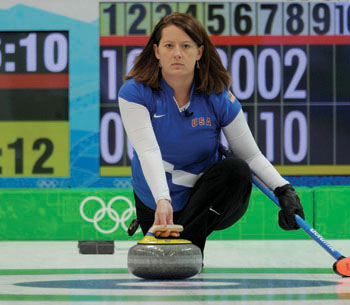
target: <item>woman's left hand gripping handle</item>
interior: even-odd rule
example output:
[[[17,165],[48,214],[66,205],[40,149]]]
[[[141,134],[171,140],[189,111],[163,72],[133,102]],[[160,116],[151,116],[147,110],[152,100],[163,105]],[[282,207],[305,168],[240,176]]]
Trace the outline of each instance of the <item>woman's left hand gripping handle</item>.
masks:
[[[169,225],[173,225],[173,209],[171,204],[169,200],[165,199],[159,199],[157,203],[157,207],[155,213],[155,219],[153,225],[160,225],[164,227],[169,224]],[[167,230],[162,232],[160,231],[156,232],[155,235],[157,237],[167,237],[171,236],[175,237],[179,237],[179,233],[177,232],[172,232],[169,230]]]

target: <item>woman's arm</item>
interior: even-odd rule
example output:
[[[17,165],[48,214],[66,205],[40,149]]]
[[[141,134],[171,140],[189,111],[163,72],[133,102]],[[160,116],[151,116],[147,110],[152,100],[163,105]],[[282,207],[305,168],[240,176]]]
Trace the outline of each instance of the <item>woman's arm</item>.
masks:
[[[223,131],[229,143],[230,148],[236,157],[240,158],[246,161],[253,172],[268,186],[273,190],[282,185],[288,184],[288,181],[283,178],[261,152],[257,145],[248,125],[246,121],[242,109],[240,111],[232,122],[223,128]]]
[[[251,169],[269,188],[273,190],[279,201],[281,208],[278,215],[279,217],[279,226],[285,230],[294,230],[300,228],[296,222],[294,214],[297,214],[305,219],[303,209],[298,196],[294,189],[277,171],[272,165],[263,155],[259,149],[252,135],[248,125],[241,110],[233,121],[225,127],[223,129],[225,135],[232,151],[236,156],[246,161]]]
[[[170,200],[169,190],[167,185],[164,167],[162,161],[162,157],[152,126],[149,111],[145,106],[135,103],[129,102],[122,98],[119,98],[119,103],[120,111],[124,127],[131,143],[137,154],[140,161],[143,173],[154,198],[156,202],[161,199],[166,199]]]
[[[154,225],[159,225],[173,224],[173,210],[171,205],[171,201],[161,154],[152,126],[149,112],[147,108],[139,104],[126,101],[125,99],[119,97],[119,105],[124,127],[131,143],[137,154],[140,161],[143,173],[157,205],[157,208],[155,212],[155,218]],[[169,236],[169,232],[161,232],[163,237]],[[175,236],[179,236],[177,232]]]

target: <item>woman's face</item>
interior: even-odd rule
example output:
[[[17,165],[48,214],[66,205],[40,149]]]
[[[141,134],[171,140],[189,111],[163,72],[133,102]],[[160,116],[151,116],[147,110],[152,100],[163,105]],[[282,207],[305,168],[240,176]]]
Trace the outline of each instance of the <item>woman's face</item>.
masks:
[[[188,76],[193,77],[196,61],[200,59],[202,55],[204,47],[202,46],[198,47],[196,43],[180,28],[174,25],[169,25],[163,29],[160,41],[158,47],[155,43],[153,46],[156,58],[159,60],[162,67],[162,72],[163,76],[176,77],[176,76],[183,77]]]

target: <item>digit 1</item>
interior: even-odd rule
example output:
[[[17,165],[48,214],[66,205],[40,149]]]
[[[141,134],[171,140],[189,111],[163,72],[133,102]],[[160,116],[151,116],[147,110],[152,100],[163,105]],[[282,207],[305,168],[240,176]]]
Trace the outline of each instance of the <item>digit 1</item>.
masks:
[[[35,33],[30,33],[28,36],[20,40],[19,41],[19,45],[26,48],[26,71],[29,72],[36,72],[37,70],[37,60],[36,56],[37,52],[37,34]]]
[[[0,156],[2,156],[2,149],[0,149]],[[0,167],[0,174],[2,174],[2,167]]]
[[[266,121],[266,157],[269,161],[273,162],[274,160],[274,116],[273,112],[261,112],[260,115],[260,119]]]
[[[103,50],[102,53],[102,57],[107,59],[107,65],[108,85],[108,96],[109,100],[115,100],[117,97],[117,57],[117,52],[114,50]]]
[[[110,7],[103,10],[104,13],[108,13],[109,15],[110,35],[115,35],[116,33],[116,15],[115,4],[112,4]]]
[[[15,151],[15,173],[18,174],[22,174],[23,172],[23,138],[19,138],[13,143],[8,144],[8,148],[10,149],[14,149]]]
[[[350,32],[350,5],[347,9],[347,13],[346,17],[347,23],[347,31]]]
[[[339,33],[342,34],[344,33],[344,8],[345,7],[336,5],[335,8],[337,10],[339,10]]]
[[[2,60],[2,54],[0,49],[0,66],[1,68]],[[0,40],[0,46],[1,44],[1,38]]]

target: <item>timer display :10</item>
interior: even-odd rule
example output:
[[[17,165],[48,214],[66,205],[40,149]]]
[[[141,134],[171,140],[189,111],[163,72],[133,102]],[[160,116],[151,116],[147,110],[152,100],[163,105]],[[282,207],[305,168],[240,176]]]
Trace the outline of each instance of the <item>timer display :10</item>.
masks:
[[[29,32],[24,35],[11,35],[11,32],[2,32],[0,35],[0,73],[15,72],[51,72],[56,73],[63,72],[67,69],[68,59],[68,41],[66,36],[62,33],[47,33],[47,35],[38,35],[37,33]]]

